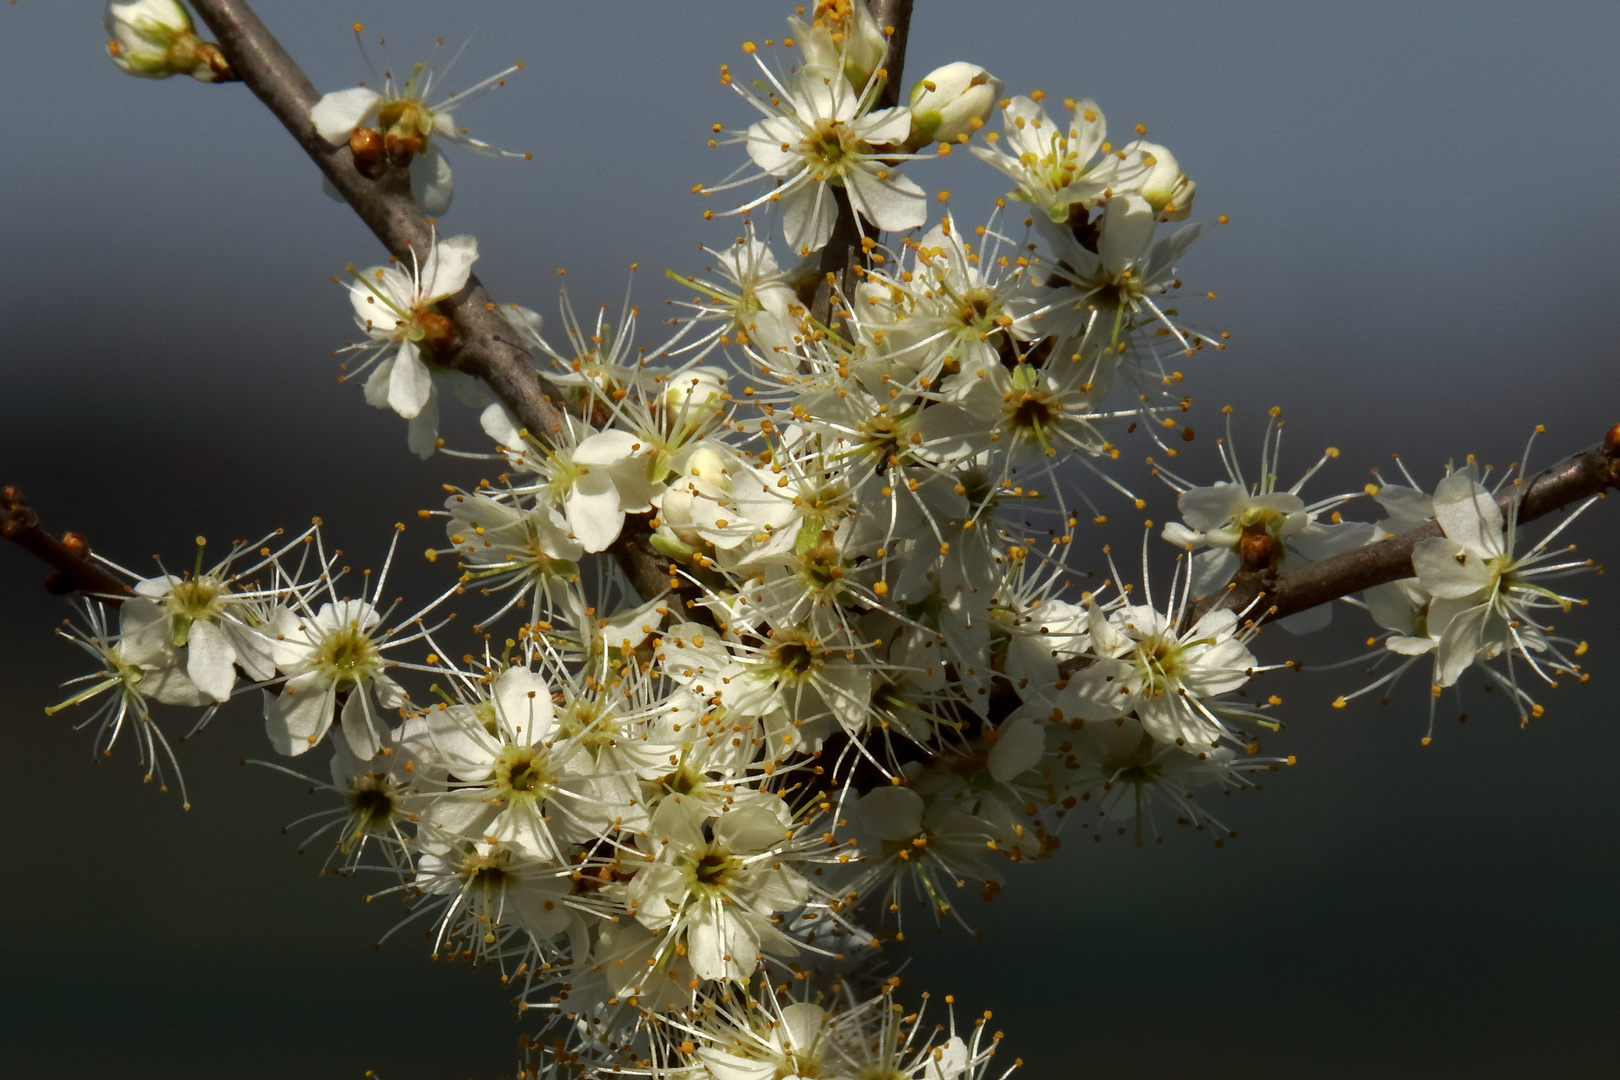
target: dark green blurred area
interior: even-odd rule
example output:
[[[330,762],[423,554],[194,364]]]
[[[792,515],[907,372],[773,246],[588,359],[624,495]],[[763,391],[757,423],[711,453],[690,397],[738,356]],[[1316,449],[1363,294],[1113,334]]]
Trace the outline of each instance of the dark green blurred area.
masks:
[[[1344,453],[1306,492],[1357,489],[1395,449],[1431,484],[1448,458],[1514,461],[1532,425],[1547,423],[1540,463],[1596,440],[1620,415],[1612,384],[1617,294],[1613,44],[1620,13],[1613,5],[972,3],[919,0],[910,74],[962,57],[986,64],[1016,90],[1094,96],[1119,134],[1142,119],[1200,184],[1195,217],[1232,216],[1185,259],[1188,290],[1222,297],[1198,316],[1234,333],[1232,350],[1188,366],[1198,438],[1176,463],[1191,479],[1213,480],[1219,405],[1237,405],[1239,452],[1252,468],[1266,405],[1281,404],[1290,423],[1285,480],[1332,443]],[[1159,847],[1085,840],[1075,829],[1051,862],[1012,869],[1000,899],[962,905],[984,940],[911,922],[910,989],[956,994],[962,1017],[989,1009],[1031,1077],[1596,1077],[1620,1074],[1616,814],[1616,587],[1595,575],[1569,584],[1594,602],[1559,629],[1590,641],[1591,684],[1544,692],[1549,715],[1523,732],[1506,703],[1473,693],[1465,726],[1447,698],[1434,746],[1420,748],[1427,707],[1416,681],[1390,706],[1326,707],[1360,672],[1274,676],[1289,724],[1265,749],[1299,756],[1299,766],[1209,807],[1241,835],[1222,849],[1178,829]],[[79,528],[108,556],[145,570],[149,553],[187,563],[196,533],[218,543],[323,516],[357,567],[377,563],[394,521],[405,521],[407,555],[441,540],[412,513],[480,474],[478,464],[408,456],[403,424],[334,382],[330,350],[353,336],[345,296],[327,278],[379,251],[351,214],[320,196],[315,171],[242,89],[122,78],[100,54],[99,5],[23,1],[0,11],[0,101],[14,121],[0,169],[9,227],[0,301],[0,482],[21,484],[52,529]],[[237,761],[266,754],[256,700],[236,701],[181,752],[194,809],[143,784],[129,748],[96,762],[71,713],[43,716],[81,657],[49,632],[68,611],[37,587],[44,572],[8,546],[0,552],[0,722],[9,737],[0,812],[13,837],[0,918],[13,932],[0,964],[0,1072],[9,1077],[414,1077],[493,1076],[509,1068],[518,1028],[494,976],[431,962],[408,932],[373,950],[401,909],[358,882],[323,877],[279,826],[318,807],[294,780]],[[347,24],[390,36],[390,58],[478,29],[450,89],[521,58],[526,72],[457,118],[496,144],[537,154],[529,165],[454,156],[459,200],[443,227],[481,237],[480,271],[498,295],[553,315],[554,269],[565,265],[580,310],[621,297],[628,262],[640,260],[648,339],[664,313],[663,265],[688,270],[735,230],[703,223],[689,184],[726,175],[741,152],[704,148],[708,123],[746,124],[750,112],[714,81],[717,63],[743,64],[737,42],[780,34],[786,6],[750,4],[582,6],[357,2],[341,6],[262,2],[258,9],[324,89],[362,78]],[[1360,651],[1367,624],[1343,608],[1333,629],[1303,642],[1272,631],[1257,646],[1264,659],[1330,660]],[[969,221],[996,191],[992,171],[957,162],[912,173]],[[1613,558],[1614,506],[1598,505],[1570,535],[1595,559]],[[1107,542],[1134,553],[1139,522],[1124,503],[1077,566]],[[412,556],[398,590],[416,600],[448,579]],[[452,446],[477,447],[477,429],[464,415],[446,422]],[[1165,521],[1174,504],[1154,487],[1145,517]]]

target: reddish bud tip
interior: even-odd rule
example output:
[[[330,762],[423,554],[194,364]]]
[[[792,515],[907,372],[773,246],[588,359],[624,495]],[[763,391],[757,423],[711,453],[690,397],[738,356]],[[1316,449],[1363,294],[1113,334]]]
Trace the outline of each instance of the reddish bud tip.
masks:
[[[1240,557],[1243,567],[1250,570],[1264,570],[1274,566],[1281,553],[1281,547],[1277,540],[1264,530],[1255,532],[1245,532],[1240,542]]]

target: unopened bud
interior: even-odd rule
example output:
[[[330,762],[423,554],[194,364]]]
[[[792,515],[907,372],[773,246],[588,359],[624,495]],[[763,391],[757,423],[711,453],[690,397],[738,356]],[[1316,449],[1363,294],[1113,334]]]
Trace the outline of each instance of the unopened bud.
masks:
[[[933,141],[951,142],[961,135],[969,135],[989,117],[1002,92],[1003,84],[982,67],[966,62],[955,62],[933,70],[912,88],[909,101],[913,116],[909,147],[916,148]]]
[[[1264,529],[1256,531],[1245,531],[1239,545],[1239,551],[1241,562],[1244,568],[1250,570],[1262,570],[1272,568],[1281,554],[1281,544]]]
[[[887,54],[888,39],[865,3],[852,3],[845,9],[837,6],[819,7],[812,25],[797,17],[790,17],[788,21],[805,59],[805,66],[830,72],[842,69],[846,79],[857,92],[864,91],[870,79],[878,73]]]
[[[390,130],[382,139],[383,152],[391,163],[397,166],[406,166],[416,154],[421,153],[425,148],[425,139],[418,134],[399,135]]]
[[[705,410],[716,405],[725,389],[725,371],[711,367],[696,367],[672,377],[663,395],[664,404],[679,418],[691,422],[702,418]]]
[[[70,554],[80,558],[85,557],[89,551],[88,539],[81,533],[70,531],[63,534],[61,542],[64,549]]]
[[[359,125],[350,133],[349,144],[357,170],[363,175],[373,179],[384,163],[384,139],[377,130]]]
[[[1620,423],[1610,428],[1606,435],[1604,440],[1605,448],[1612,453],[1620,451]]]
[[[126,73],[146,78],[166,78],[175,74],[188,75],[205,82],[231,81],[236,78],[216,45],[201,40],[195,32],[190,14],[180,0],[112,0],[104,15],[104,26],[109,36],[108,51],[114,63]]]
[[[1178,221],[1186,219],[1190,212],[1196,185],[1181,171],[1175,158],[1168,149],[1158,144],[1137,140],[1123,149],[1128,154],[1133,152],[1141,154],[1147,171],[1137,192],[1153,206],[1157,219],[1161,221]]]

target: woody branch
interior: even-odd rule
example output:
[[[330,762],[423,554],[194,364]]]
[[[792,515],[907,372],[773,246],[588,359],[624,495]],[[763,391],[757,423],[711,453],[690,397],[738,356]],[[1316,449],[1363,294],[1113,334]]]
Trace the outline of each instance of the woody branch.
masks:
[[[1245,567],[1222,592],[1203,600],[1189,616],[1190,622],[1219,607],[1244,610],[1260,598],[1267,618],[1282,618],[1413,574],[1412,554],[1419,542],[1442,535],[1440,524],[1432,520],[1422,526],[1357,549],[1317,561],[1301,569],[1278,576],[1268,567]],[[1525,523],[1620,485],[1620,425],[1614,426],[1601,443],[1563,459],[1529,479],[1520,479],[1496,496],[1506,518]]]

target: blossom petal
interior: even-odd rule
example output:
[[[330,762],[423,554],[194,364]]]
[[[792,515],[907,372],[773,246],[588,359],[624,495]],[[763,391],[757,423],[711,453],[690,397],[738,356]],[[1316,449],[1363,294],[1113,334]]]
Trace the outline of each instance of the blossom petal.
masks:
[[[927,217],[925,192],[918,185],[897,171],[889,170],[885,178],[879,179],[876,173],[857,167],[849,171],[844,177],[852,208],[883,231],[901,232],[924,225]]]
[[[997,740],[987,755],[987,765],[992,778],[999,783],[1005,783],[1038,765],[1045,752],[1045,734],[1032,718],[1025,717],[1008,722],[997,733]]]
[[[310,110],[310,117],[319,135],[334,146],[348,141],[352,132],[378,106],[382,96],[374,90],[362,86],[325,94]]]
[[[350,693],[341,710],[341,724],[344,740],[350,752],[359,760],[368,761],[375,757],[381,748],[381,739],[378,729],[378,724],[372,715],[369,688],[357,685]]]
[[[437,146],[430,144],[423,152],[412,159],[408,170],[412,195],[424,213],[431,217],[440,217],[449,210],[453,197],[452,179],[450,167]]]
[[[438,432],[439,410],[436,390],[429,397],[422,409],[409,423],[407,444],[409,449],[423,460],[430,458],[438,451]]]
[[[609,475],[603,471],[584,474],[573,486],[564,501],[564,512],[574,536],[587,552],[603,551],[616,539],[622,528],[625,514],[620,505],[619,495]]]
[[[799,184],[784,193],[781,199],[783,227],[786,241],[795,253],[802,254],[821,249],[831,239],[835,217],[835,205],[827,183],[812,181]]]
[[[1489,604],[1480,604],[1462,611],[1449,621],[1440,638],[1437,660],[1437,684],[1443,687],[1454,685],[1463,672],[1474,662],[1485,644],[1485,633],[1491,610]]]
[[[465,287],[471,273],[471,267],[478,257],[477,239],[470,235],[459,235],[442,241],[435,245],[422,274],[422,294],[431,303],[455,294]],[[446,169],[446,183],[448,183],[448,173]]]
[[[1433,498],[1434,515],[1447,537],[1476,554],[1489,558],[1503,553],[1503,516],[1493,497],[1480,485],[1469,470],[1462,470],[1447,477],[1438,484]]]
[[[228,701],[236,680],[235,662],[236,652],[226,633],[208,619],[193,621],[189,629],[187,648],[187,673],[198,688],[218,702]]]
[[[315,684],[304,693],[292,693],[285,687],[280,695],[265,692],[264,713],[266,734],[275,750],[286,756],[299,756],[314,747],[332,724],[335,698],[330,688]]]
[[[922,797],[909,787],[897,786],[878,787],[861,798],[858,804],[861,821],[861,832],[881,841],[905,841],[917,836],[922,830],[922,821],[925,805]]]
[[[550,689],[544,677],[525,667],[513,667],[502,673],[495,685],[493,699],[498,716],[513,734],[519,743],[533,745],[545,739],[551,728],[553,717],[553,704]]]
[[[752,124],[747,132],[746,149],[751,160],[770,176],[786,177],[804,167],[804,161],[797,148],[802,136],[797,124],[787,117],[771,117]]]
[[[412,419],[418,415],[427,401],[432,390],[432,377],[421,357],[419,347],[413,342],[407,341],[402,344],[390,369],[387,401],[389,406],[403,418]]]
[[[1421,586],[1436,597],[1462,600],[1490,586],[1492,578],[1491,572],[1477,553],[1448,537],[1430,537],[1418,543],[1413,551],[1412,562]]]
[[[1136,194],[1124,194],[1110,199],[1104,213],[1098,243],[1098,253],[1108,274],[1116,278],[1142,261],[1152,241],[1155,227],[1155,213],[1148,201]]]

